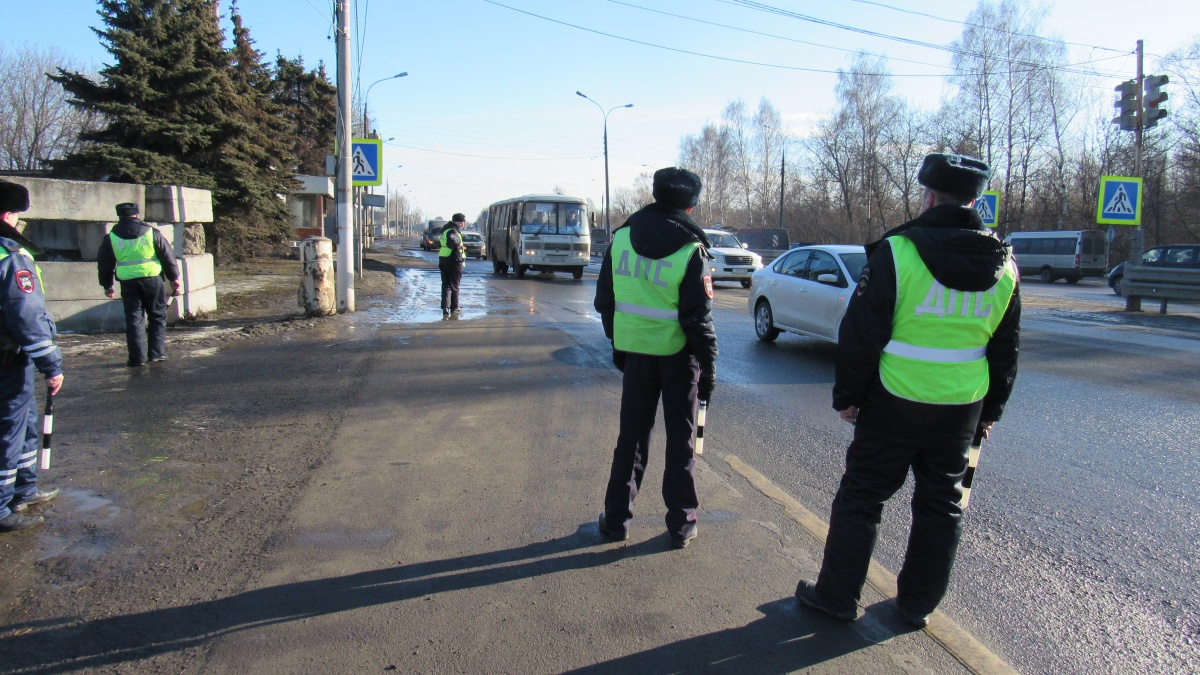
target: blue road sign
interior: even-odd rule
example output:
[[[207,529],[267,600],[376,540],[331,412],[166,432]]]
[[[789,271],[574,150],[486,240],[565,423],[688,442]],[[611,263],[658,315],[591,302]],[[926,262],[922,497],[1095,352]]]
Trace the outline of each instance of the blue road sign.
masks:
[[[975,205],[985,226],[992,228],[996,227],[998,221],[999,211],[999,199],[1000,193],[997,191],[985,191],[980,199],[976,200]]]
[[[1102,176],[1100,180],[1096,222],[1102,224],[1136,226],[1140,225],[1142,206],[1142,179],[1136,177]]]
[[[377,186],[383,184],[383,177],[380,171],[382,163],[382,139],[353,139],[352,144],[351,162],[352,174],[352,186]]]

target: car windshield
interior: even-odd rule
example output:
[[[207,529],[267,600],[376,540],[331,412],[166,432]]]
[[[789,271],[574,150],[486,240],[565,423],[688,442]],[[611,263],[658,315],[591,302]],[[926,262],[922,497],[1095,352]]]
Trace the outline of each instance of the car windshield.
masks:
[[[733,235],[726,233],[706,233],[707,237],[714,248],[741,248],[741,244]]]
[[[589,232],[585,209],[581,204],[562,203],[528,202],[524,206],[521,229],[521,234],[552,234],[583,235]]]
[[[849,272],[852,283],[857,283],[867,262],[867,257],[865,253],[853,252],[855,253],[843,253],[839,255]]]
[[[465,233],[461,236],[464,242],[478,242],[482,241],[481,235],[477,233]]]

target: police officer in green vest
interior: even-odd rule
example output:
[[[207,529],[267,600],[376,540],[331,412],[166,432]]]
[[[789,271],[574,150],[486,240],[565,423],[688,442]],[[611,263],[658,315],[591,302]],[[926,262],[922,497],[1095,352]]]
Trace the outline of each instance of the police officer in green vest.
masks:
[[[709,243],[702,230],[688,215],[699,199],[702,184],[696,173],[673,167],[656,171],[653,178],[654,202],[635,213],[613,234],[610,246],[603,259],[594,305],[600,314],[606,335],[613,342],[613,362],[623,373],[620,426],[598,531],[609,539],[626,540],[633,515],[633,507],[648,461],[650,437],[661,397],[666,438],[662,492],[667,509],[666,526],[673,547],[682,548],[697,536],[696,513],[699,503],[694,477],[694,439],[698,401],[710,399],[715,385],[716,336],[711,316],[712,284],[706,257]]]
[[[843,420],[855,425],[844,474],[832,506],[822,566],[816,582],[802,579],[795,590],[799,603],[843,620],[854,620],[875,543],[884,502],[903,485],[910,468],[915,480],[910,538],[897,583],[896,607],[903,622],[921,629],[946,593],[961,534],[961,483],[968,465],[968,449],[977,434],[984,438],[1001,415],[1016,377],[1020,307],[1017,275],[1010,251],[985,227],[973,204],[985,190],[992,171],[983,161],[952,154],[932,154],[926,157],[916,179],[925,189],[920,216],[887,232],[880,241],[868,246],[868,261],[840,327],[833,405]]]
[[[99,282],[108,298],[115,298],[114,277],[120,282],[126,323],[128,367],[138,367],[147,363],[166,360],[165,339],[167,316],[167,304],[163,281],[163,276],[170,282],[173,296],[180,293],[179,270],[170,244],[161,233],[141,220],[139,206],[135,203],[123,203],[116,206],[119,221],[101,243],[98,255]]]
[[[439,269],[441,280],[441,307],[444,317],[461,312],[459,301],[459,287],[465,266],[465,249],[462,239],[460,229],[465,223],[465,215],[457,212],[444,227],[440,236]]]

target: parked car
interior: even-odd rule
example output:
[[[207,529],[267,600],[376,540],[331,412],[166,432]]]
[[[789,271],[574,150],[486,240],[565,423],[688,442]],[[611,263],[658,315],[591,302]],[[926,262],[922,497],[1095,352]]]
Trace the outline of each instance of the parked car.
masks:
[[[481,234],[477,232],[462,232],[462,239],[465,249],[465,253],[467,257],[473,257],[480,260],[485,259],[483,238]]]
[[[1141,265],[1149,267],[1184,269],[1200,269],[1200,244],[1190,244],[1186,245],[1167,245],[1153,247],[1144,251],[1141,257]],[[1125,263],[1123,262],[1113,267],[1107,275],[1108,284],[1117,296],[1122,296],[1122,284],[1124,273]]]
[[[743,244],[732,233],[714,229],[705,229],[704,231],[712,246],[708,249],[713,258],[710,262],[710,275],[713,281],[739,281],[744,288],[750,288],[752,274],[763,267],[762,257],[758,254],[747,250],[747,245]]]
[[[753,318],[757,337],[764,342],[774,341],[782,330],[837,343],[841,320],[867,260],[864,247],[860,245],[813,245],[786,251],[769,266],[758,271],[752,277],[748,308]]]

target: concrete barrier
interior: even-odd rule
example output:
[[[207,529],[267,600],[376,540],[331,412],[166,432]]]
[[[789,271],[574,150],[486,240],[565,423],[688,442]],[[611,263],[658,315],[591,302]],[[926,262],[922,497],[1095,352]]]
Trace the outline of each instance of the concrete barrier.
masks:
[[[118,299],[108,300],[99,284],[96,263],[44,262],[39,264],[47,292],[47,307],[60,332],[84,333],[125,332],[123,307],[118,290]],[[182,285],[181,296],[175,299],[168,313],[168,323],[172,324],[180,319],[214,312],[217,308],[217,300],[213,260],[210,253],[198,256],[184,256],[179,259]]]

